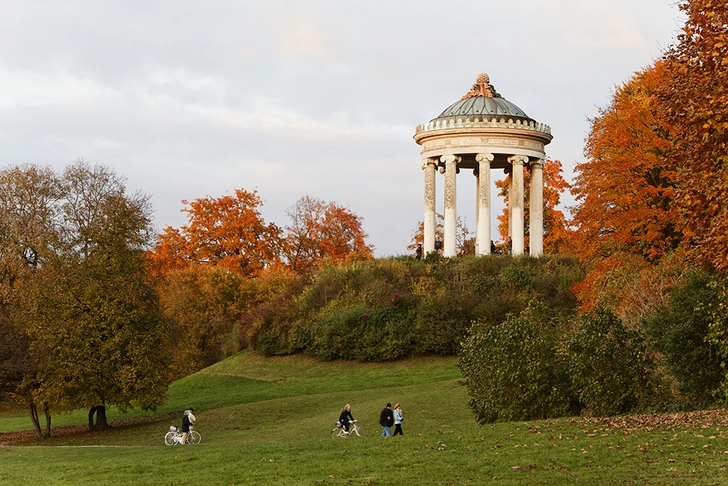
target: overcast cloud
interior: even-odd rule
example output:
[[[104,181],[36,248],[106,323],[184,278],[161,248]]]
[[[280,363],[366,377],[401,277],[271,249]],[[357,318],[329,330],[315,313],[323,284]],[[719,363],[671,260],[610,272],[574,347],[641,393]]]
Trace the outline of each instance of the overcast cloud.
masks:
[[[235,189],[258,190],[265,203],[262,213],[267,221],[286,226],[285,210],[305,195],[339,203],[362,216],[377,256],[403,254],[423,213],[423,179],[419,149],[412,139],[416,125],[428,122],[469,90],[479,72],[487,72],[498,92],[533,118],[550,125],[555,139],[547,148],[548,155],[563,162],[567,179],[582,156],[589,118],[608,103],[614,87],[654,61],[674,40],[684,19],[672,0],[449,0],[285,0],[65,1],[0,0],[0,167],[33,162],[61,169],[79,158],[109,166],[128,179],[128,190],[150,193],[158,229],[185,224],[181,200],[232,193]],[[458,211],[473,232],[475,178],[458,177]],[[442,212],[442,191],[438,188],[438,212]]]

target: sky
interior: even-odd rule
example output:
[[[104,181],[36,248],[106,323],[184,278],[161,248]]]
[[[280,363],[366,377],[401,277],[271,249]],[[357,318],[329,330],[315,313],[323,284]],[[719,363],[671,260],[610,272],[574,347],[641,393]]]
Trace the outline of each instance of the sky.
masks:
[[[615,88],[655,61],[674,42],[685,19],[672,0],[305,0],[123,0],[0,0],[0,168],[29,163],[61,169],[79,159],[110,167],[126,179],[128,191],[149,194],[157,229],[186,224],[183,201],[234,194],[235,189],[257,190],[264,203],[261,212],[264,220],[285,227],[289,222],[286,211],[305,195],[344,206],[363,218],[363,227],[378,257],[404,254],[423,215],[423,177],[419,146],[412,140],[417,125],[430,121],[469,90],[480,72],[486,72],[498,92],[539,122],[550,125],[554,139],[546,148],[548,157],[562,161],[565,179],[572,180],[574,167],[584,161],[583,148],[591,117],[608,104]],[[458,214],[471,231],[475,231],[475,178],[458,176]],[[438,212],[442,212],[442,176],[438,177]],[[575,203],[565,194],[562,210]]]

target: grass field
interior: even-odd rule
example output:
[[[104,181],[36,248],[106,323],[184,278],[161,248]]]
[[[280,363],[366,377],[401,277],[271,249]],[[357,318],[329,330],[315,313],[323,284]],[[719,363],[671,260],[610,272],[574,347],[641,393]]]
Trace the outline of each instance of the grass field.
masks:
[[[245,352],[175,383],[164,406],[154,414],[109,412],[115,428],[105,433],[66,433],[61,429],[48,441],[9,442],[10,432],[29,428],[29,418],[8,413],[0,416],[0,485],[84,485],[88,484],[133,485],[344,484],[375,485],[424,484],[728,484],[728,422],[723,411],[666,416],[628,417],[606,420],[574,418],[477,426],[467,405],[467,393],[453,358],[422,358],[383,364],[340,362],[324,363],[302,357],[264,358]],[[200,445],[165,447],[162,438],[170,426],[179,424],[182,409],[193,405],[203,439]],[[401,402],[404,413],[404,437],[381,438],[378,413],[387,402]],[[369,435],[365,438],[331,439],[330,432],[345,403],[352,403],[352,413]],[[83,424],[87,417],[83,411],[54,418],[54,425]]]

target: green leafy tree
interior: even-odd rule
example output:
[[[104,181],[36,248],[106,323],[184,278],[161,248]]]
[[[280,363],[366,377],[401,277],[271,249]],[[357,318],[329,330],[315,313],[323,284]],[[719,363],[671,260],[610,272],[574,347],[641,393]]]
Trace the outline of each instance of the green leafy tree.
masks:
[[[494,326],[475,324],[462,346],[459,363],[462,374],[467,379],[470,397],[469,403],[480,423],[503,421],[540,419],[566,415],[573,412],[571,391],[565,372],[565,363],[558,351],[561,332],[557,321],[548,307],[539,301],[531,301],[519,316],[509,315],[503,323]]]
[[[161,313],[156,292],[150,283],[143,248],[151,242],[152,231],[148,198],[140,194],[128,195],[125,190],[124,182],[109,169],[80,161],[65,170],[62,176],[61,224],[54,252],[43,266],[43,278],[32,288],[33,320],[28,330],[31,350],[38,364],[38,387],[33,394],[40,400],[52,402],[58,409],[89,408],[89,428],[107,428],[106,407],[115,406],[122,410],[132,407],[151,409],[162,403],[171,379],[168,372],[170,361],[168,349],[169,328]]]
[[[724,372],[721,366],[720,347],[709,339],[713,305],[721,300],[717,276],[707,273],[697,273],[692,275],[684,286],[674,288],[670,293],[668,305],[660,309],[655,316],[646,321],[644,326],[650,344],[660,353],[670,373],[678,381],[678,391],[681,396],[698,406],[711,404],[724,376]]]
[[[728,400],[728,347],[728,281],[724,278],[711,278],[707,281],[705,292],[717,298],[707,299],[695,305],[695,312],[701,315],[705,315],[709,321],[706,342],[717,350],[720,360],[722,379],[719,387],[716,391],[716,397],[724,401]]]
[[[609,416],[628,412],[640,405],[644,405],[650,396],[650,386],[651,364],[647,358],[644,340],[638,332],[627,329],[611,311],[599,309],[592,313],[581,316],[578,329],[569,335],[566,345],[569,365],[569,375],[582,406],[591,414],[599,416]]]
[[[27,406],[33,425],[39,436],[44,437],[50,434],[51,415],[48,401],[41,403],[46,420],[45,432],[41,430],[37,402],[34,393],[38,387],[38,365],[31,353],[28,332],[30,301],[27,296],[42,276],[42,270],[57,241],[61,187],[56,175],[49,169],[31,165],[6,168],[0,172],[0,328],[2,332],[0,343],[0,395],[10,398]]]

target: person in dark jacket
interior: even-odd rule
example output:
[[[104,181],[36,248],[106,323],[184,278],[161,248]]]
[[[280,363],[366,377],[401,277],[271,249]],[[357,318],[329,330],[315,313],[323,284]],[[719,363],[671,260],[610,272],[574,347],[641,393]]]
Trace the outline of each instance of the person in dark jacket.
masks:
[[[182,420],[182,425],[181,429],[183,433],[182,436],[182,444],[190,444],[190,432],[193,426],[196,419],[193,413],[195,409],[190,408],[186,410],[185,409]]]
[[[346,404],[339,418],[339,422],[343,425],[347,434],[348,434],[349,430],[350,424],[354,419],[351,413],[351,408],[350,404]]]
[[[391,427],[394,423],[393,413],[391,409],[391,403],[387,403],[385,408],[381,411],[380,416],[379,423],[383,426],[382,435],[383,437],[387,437],[391,436]]]

